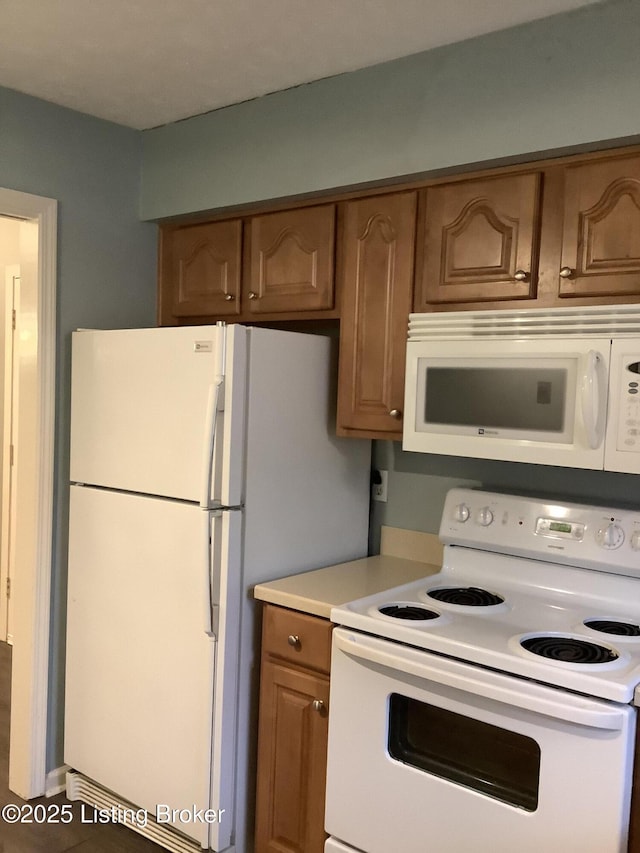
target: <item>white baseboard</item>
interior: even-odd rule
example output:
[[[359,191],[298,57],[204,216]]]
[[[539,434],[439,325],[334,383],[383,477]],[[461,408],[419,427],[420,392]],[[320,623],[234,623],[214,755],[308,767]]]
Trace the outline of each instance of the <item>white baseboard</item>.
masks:
[[[47,773],[45,780],[45,794],[48,798],[66,790],[66,774],[70,769],[68,765],[63,765]]]

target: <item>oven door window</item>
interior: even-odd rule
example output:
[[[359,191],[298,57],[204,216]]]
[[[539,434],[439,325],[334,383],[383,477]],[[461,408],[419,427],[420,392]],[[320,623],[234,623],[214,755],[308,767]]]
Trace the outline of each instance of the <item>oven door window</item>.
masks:
[[[540,768],[540,747],[532,738],[398,694],[391,694],[389,702],[389,732],[388,749],[391,756],[397,760],[444,779],[531,812],[537,809]]]

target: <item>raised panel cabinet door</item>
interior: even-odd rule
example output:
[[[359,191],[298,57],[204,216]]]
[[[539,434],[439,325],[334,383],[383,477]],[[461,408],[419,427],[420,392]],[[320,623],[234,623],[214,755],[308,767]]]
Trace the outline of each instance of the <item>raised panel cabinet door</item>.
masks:
[[[341,318],[337,431],[345,435],[355,430],[373,437],[399,438],[402,432],[405,356],[409,312],[412,303],[417,196],[415,192],[379,196],[350,202],[345,205],[343,290]]]
[[[252,217],[250,221],[250,263],[243,294],[245,314],[268,314],[333,309],[334,302],[335,204],[304,208]]]
[[[255,853],[322,853],[326,836],[324,829],[324,811],[328,732],[329,679],[304,670],[298,670],[268,658],[263,658],[261,673],[257,783],[256,828]]]
[[[453,303],[533,298],[536,294],[538,240],[542,181],[540,173],[528,173],[454,183],[431,187],[424,191],[424,235],[422,277],[416,300],[416,311],[427,310],[432,303]]]
[[[640,294],[640,155],[565,167],[565,203],[561,267],[558,271],[560,296],[619,296]]]
[[[162,229],[161,262],[161,324],[165,318],[226,317],[238,315],[240,311],[240,282],[242,239],[242,224],[241,219]]]

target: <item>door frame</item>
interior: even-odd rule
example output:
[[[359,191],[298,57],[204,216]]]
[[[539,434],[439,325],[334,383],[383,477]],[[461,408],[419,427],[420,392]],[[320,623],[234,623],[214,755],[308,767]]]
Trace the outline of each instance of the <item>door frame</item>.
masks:
[[[45,794],[46,777],[47,715],[49,659],[50,599],[52,564],[56,379],[56,310],[57,200],[8,189],[0,188],[0,214],[35,221],[38,226],[37,313],[37,371],[35,447],[22,450],[33,453],[36,465],[35,502],[35,542],[31,544],[33,556],[22,568],[20,582],[15,584],[14,611],[14,642],[12,658],[12,687],[9,780],[11,790],[26,799]]]
[[[15,488],[12,453],[15,440],[13,429],[13,413],[17,390],[15,348],[16,322],[16,297],[19,304],[19,283],[16,288],[16,280],[20,278],[21,264],[13,264],[5,266],[4,297],[5,305],[4,328],[4,364],[0,364],[0,369],[4,374],[2,432],[2,454],[0,528],[0,640],[13,641],[9,631],[11,599],[7,588],[11,577],[10,569],[12,562],[12,542],[15,530]]]

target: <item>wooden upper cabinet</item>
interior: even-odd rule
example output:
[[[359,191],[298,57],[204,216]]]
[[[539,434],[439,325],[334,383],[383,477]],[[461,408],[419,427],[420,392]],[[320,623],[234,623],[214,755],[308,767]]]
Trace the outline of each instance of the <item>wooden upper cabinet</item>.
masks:
[[[402,431],[405,357],[408,319],[412,300],[417,198],[415,191],[373,197],[346,203],[344,212],[342,293],[337,431],[344,435],[353,431],[372,437],[400,439]]]
[[[333,309],[334,302],[335,205],[324,205],[256,216],[250,219],[250,263],[244,286],[244,312],[254,315]]]
[[[583,296],[620,296],[640,294],[640,155],[636,155],[567,166],[565,170],[565,201],[562,240],[561,267],[558,271],[560,297]]]
[[[240,282],[242,247],[242,224],[241,219],[184,226],[162,226],[161,231],[160,254],[160,294],[159,321],[161,325],[170,325],[184,318],[207,316],[234,317],[240,310]]]
[[[456,182],[430,187],[424,191],[421,217],[423,234],[421,282],[416,290],[415,311],[429,310],[429,304],[491,301],[534,298],[536,294],[537,259],[542,182],[539,172]]]

